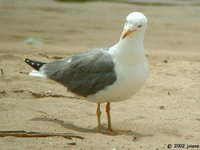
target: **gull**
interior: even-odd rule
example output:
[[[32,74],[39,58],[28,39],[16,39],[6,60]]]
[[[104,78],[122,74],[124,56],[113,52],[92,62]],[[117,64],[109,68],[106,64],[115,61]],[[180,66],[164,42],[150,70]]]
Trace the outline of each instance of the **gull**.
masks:
[[[144,36],[147,26],[147,19],[143,13],[137,12],[132,12],[127,16],[121,36],[118,43],[108,48],[97,48],[81,53],[48,63],[30,60],[26,57],[25,62],[35,69],[29,73],[29,75],[51,79],[65,86],[67,90],[78,96],[79,96],[86,100],[97,104],[97,108],[96,112],[98,124],[98,131],[102,130],[101,129],[101,122],[100,118],[101,114],[100,106],[102,103],[106,103],[106,109],[108,124],[108,131],[113,131],[111,126],[110,105],[111,102],[116,102],[123,101],[130,98],[134,95],[141,89],[145,82],[147,78],[148,74],[148,64],[145,55],[145,51],[143,42],[144,40]]]

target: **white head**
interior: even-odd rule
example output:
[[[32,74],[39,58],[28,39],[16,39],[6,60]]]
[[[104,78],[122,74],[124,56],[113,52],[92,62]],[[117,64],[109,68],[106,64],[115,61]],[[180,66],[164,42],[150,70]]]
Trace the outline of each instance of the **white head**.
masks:
[[[144,34],[146,30],[148,20],[147,19],[142,13],[138,12],[134,12],[130,13],[126,18],[126,21],[124,27],[123,32],[121,36],[120,40],[122,40],[132,35],[133,36],[135,35],[143,37]]]

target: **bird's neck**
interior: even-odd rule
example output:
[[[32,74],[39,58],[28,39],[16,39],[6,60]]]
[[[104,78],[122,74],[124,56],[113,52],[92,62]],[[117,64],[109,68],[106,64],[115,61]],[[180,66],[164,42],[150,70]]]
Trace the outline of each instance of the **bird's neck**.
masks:
[[[120,40],[117,44],[110,48],[110,50],[109,50],[112,56],[116,59],[120,60],[122,63],[129,64],[131,65],[134,61],[134,63],[136,62],[140,63],[141,61],[145,60],[145,54],[143,42],[143,36],[135,36],[130,35],[124,39]]]

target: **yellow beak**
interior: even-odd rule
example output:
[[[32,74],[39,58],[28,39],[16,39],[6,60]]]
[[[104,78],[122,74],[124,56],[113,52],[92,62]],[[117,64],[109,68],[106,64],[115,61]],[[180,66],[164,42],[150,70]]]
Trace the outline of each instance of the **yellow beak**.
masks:
[[[126,38],[128,35],[137,30],[125,30],[122,32],[121,39],[122,39]]]

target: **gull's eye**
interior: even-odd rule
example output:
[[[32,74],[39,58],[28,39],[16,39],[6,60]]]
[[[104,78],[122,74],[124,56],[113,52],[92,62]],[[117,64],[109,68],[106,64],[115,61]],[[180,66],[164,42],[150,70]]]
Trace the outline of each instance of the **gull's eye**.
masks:
[[[142,26],[143,25],[138,25],[138,28],[141,28]]]

